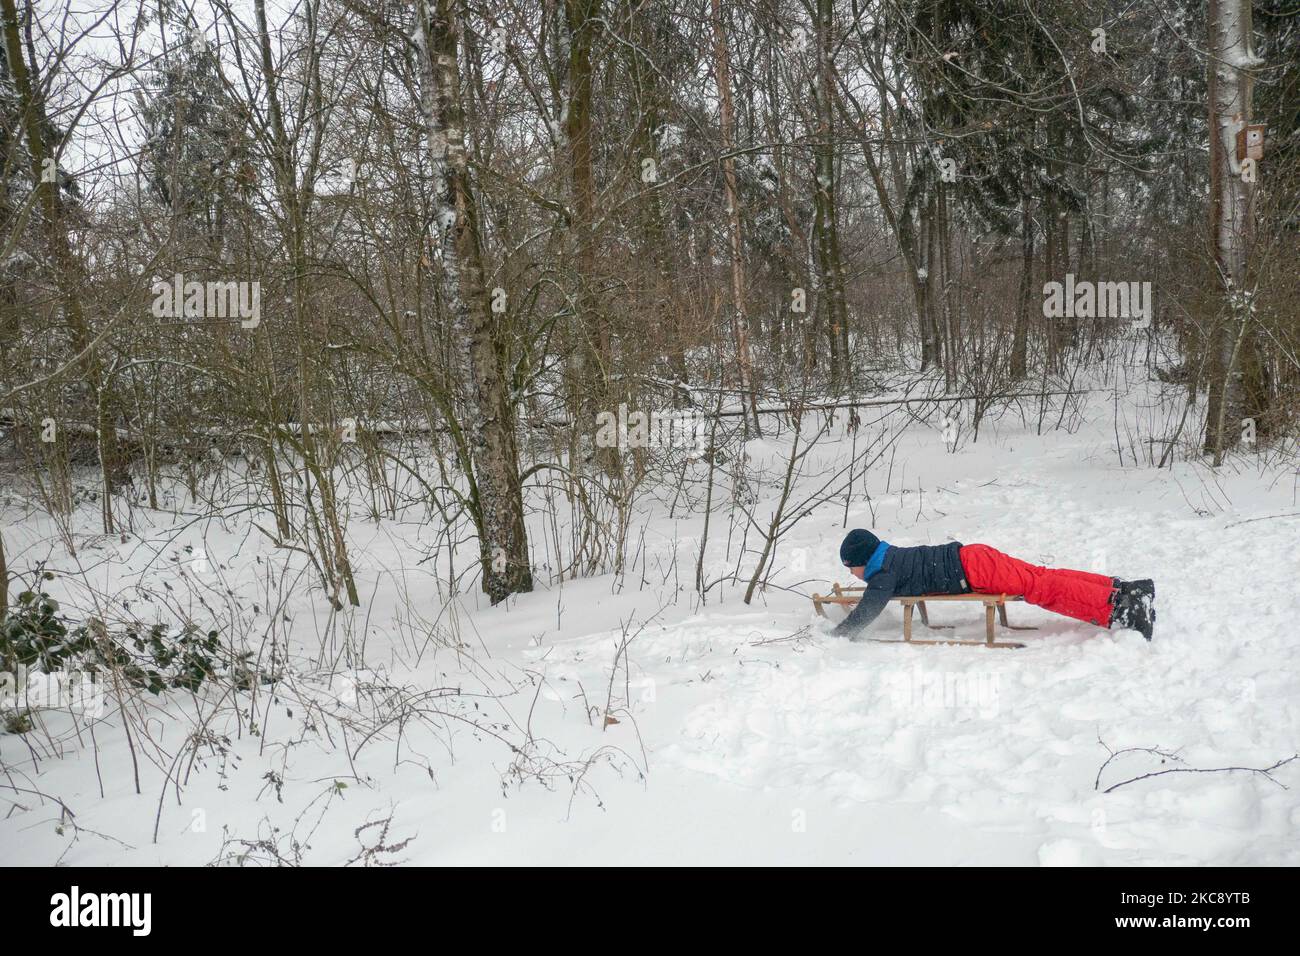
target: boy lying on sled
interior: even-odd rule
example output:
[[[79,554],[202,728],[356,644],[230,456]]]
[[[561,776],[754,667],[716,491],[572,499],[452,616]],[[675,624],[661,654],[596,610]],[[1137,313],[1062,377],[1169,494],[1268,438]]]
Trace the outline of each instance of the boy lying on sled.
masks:
[[[986,545],[953,543],[939,546],[897,547],[881,541],[869,531],[856,528],[844,538],[840,550],[841,563],[866,584],[862,599],[831,633],[855,639],[878,615],[892,596],[981,593],[1021,596],[1027,602],[1075,619],[1103,627],[1137,630],[1150,642],[1155,619],[1153,580],[1145,579],[1131,582],[1087,572],[1042,567],[1019,560]]]

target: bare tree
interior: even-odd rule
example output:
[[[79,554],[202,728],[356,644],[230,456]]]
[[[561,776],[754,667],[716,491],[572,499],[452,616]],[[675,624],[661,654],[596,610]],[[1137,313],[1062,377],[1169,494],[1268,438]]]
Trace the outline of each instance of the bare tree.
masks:
[[[1243,374],[1238,363],[1253,314],[1249,269],[1251,248],[1254,242],[1253,177],[1243,171],[1237,143],[1244,142],[1251,122],[1253,71],[1263,64],[1254,51],[1251,0],[1210,0],[1207,17],[1210,37],[1207,66],[1210,108],[1210,210],[1214,258],[1223,292],[1222,314],[1215,319],[1210,347],[1209,402],[1205,446],[1218,466],[1225,452],[1237,447],[1244,416]]]
[[[471,417],[465,430],[472,444],[471,500],[479,538],[484,590],[495,604],[513,593],[532,591],[532,576],[524,518],[513,402],[508,390],[509,376],[503,362],[509,345],[502,341],[503,327],[494,317],[484,279],[478,210],[469,174],[459,67],[460,24],[454,0],[424,0],[419,6],[421,106],[434,173],[435,221],[442,268],[442,297],[457,333],[463,337],[465,369],[471,384],[468,407]]]

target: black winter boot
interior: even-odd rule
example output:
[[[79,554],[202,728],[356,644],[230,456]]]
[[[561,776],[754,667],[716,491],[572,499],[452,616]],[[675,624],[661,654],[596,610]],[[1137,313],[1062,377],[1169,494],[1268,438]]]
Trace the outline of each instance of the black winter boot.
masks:
[[[1128,582],[1116,579],[1117,589],[1110,624],[1112,628],[1130,629],[1139,631],[1147,641],[1151,641],[1156,615],[1154,605],[1155,587],[1151,579]]]

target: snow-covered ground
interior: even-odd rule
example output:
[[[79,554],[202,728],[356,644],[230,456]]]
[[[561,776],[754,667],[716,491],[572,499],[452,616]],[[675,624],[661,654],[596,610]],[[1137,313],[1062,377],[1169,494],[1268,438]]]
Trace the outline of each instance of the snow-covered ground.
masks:
[[[847,502],[847,527],[868,527],[895,544],[983,542],[1034,562],[1157,580],[1158,623],[1152,644],[1013,604],[1011,622],[1037,625],[1020,651],[842,642],[815,629],[808,595],[846,577],[836,557],[845,526],[844,495],[818,508],[781,540],[773,585],[744,605],[745,577],[712,588],[703,606],[691,587],[702,518],[647,505],[633,529],[637,555],[627,572],[550,585],[493,609],[475,592],[444,609],[423,556],[439,530],[420,520],[371,522],[355,507],[347,530],[364,606],[335,615],[309,584],[300,555],[273,548],[245,512],[194,525],[164,513],[126,536],[95,536],[96,506],[78,515],[78,559],[68,557],[49,522],[9,505],[2,525],[13,574],[43,557],[61,576],[48,588],[82,611],[92,590],[121,595],[136,584],[181,603],[200,621],[205,611],[188,584],[208,569],[222,581],[204,599],[236,612],[257,637],[268,630],[275,593],[289,595],[275,633],[290,645],[291,676],[275,690],[231,703],[177,692],[145,702],[133,715],[130,739],[112,709],[90,734],[59,714],[44,714],[48,733],[0,735],[4,777],[15,790],[0,790],[0,862],[94,864],[268,862],[273,853],[310,864],[343,864],[381,843],[371,860],[441,863],[1300,864],[1300,760],[1272,773],[1170,773],[1100,792],[1132,777],[1175,768],[1267,767],[1300,751],[1300,510],[1296,470],[1244,455],[1218,471],[1185,462],[1160,471],[1117,458],[1113,406],[1100,394],[1076,432],[1036,430],[1009,413],[952,452],[937,428],[914,425]],[[789,433],[749,444],[750,467],[775,476]],[[965,637],[982,634],[982,614],[958,604],[934,611]],[[808,461],[807,490],[819,465],[847,455],[851,440],[838,428]],[[711,577],[725,566],[726,522],[715,513],[709,559]],[[341,660],[342,677],[316,664],[364,642],[364,662]],[[874,626],[877,636],[898,637],[902,615],[892,605]],[[765,521],[777,489],[765,481],[755,515]],[[1109,749],[1146,748],[1118,756],[1097,779]],[[138,591],[133,613],[155,613]],[[200,547],[213,569],[193,567]],[[71,826],[53,796],[76,814]]]

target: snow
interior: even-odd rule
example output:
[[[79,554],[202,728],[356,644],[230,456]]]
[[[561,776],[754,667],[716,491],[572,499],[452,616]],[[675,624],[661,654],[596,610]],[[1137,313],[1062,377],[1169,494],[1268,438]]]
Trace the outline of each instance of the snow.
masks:
[[[741,601],[755,557],[726,554],[726,517],[714,513],[705,570],[725,579],[701,606],[691,586],[702,517],[645,505],[628,540],[644,542],[624,578],[608,574],[547,586],[493,609],[475,592],[443,604],[446,567],[420,561],[443,528],[419,513],[374,523],[358,500],[347,529],[364,607],[332,616],[298,554],[275,548],[234,508],[223,522],[141,511],[127,540],[95,534],[94,502],[73,517],[79,558],[64,553],[55,527],[10,494],[1,514],[11,573],[23,574],[41,557],[62,576],[46,586],[69,607],[87,607],[90,590],[131,596],[133,613],[161,613],[164,585],[195,615],[197,594],[257,635],[270,626],[283,593],[293,677],[234,712],[215,699],[179,693],[144,702],[151,719],[134,721],[141,793],[116,709],[79,739],[65,714],[42,714],[57,750],[40,734],[0,734],[0,760],[17,786],[60,798],[77,814],[71,828],[52,799],[0,789],[0,861],[11,864],[199,864],[239,851],[253,864],[267,852],[229,841],[268,839],[286,853],[295,835],[303,862],[330,865],[350,861],[376,832],[357,828],[392,815],[389,843],[412,838],[392,859],[425,864],[795,863],[1105,865],[1300,864],[1300,761],[1272,773],[1171,773],[1100,792],[1131,777],[1173,768],[1266,767],[1297,752],[1300,706],[1297,472],[1250,454],[1215,472],[1194,462],[1159,471],[1116,459],[1110,394],[1093,396],[1082,428],[1038,434],[1015,413],[981,426],[979,445],[944,443],[938,428],[915,426],[900,439],[892,468],[876,464],[855,486],[847,520],[899,545],[979,540],[1034,562],[1156,579],[1158,619],[1153,643],[1132,632],[1107,632],[1016,603],[1010,621],[1037,626],[1018,651],[848,643],[815,630],[807,594],[844,579],[835,553],[844,530],[842,497],[817,509],[780,542],[773,586],[747,607]],[[774,501],[788,432],[746,446],[760,524]],[[164,778],[202,713],[229,744],[202,743],[179,793]],[[933,612],[967,638],[982,634],[981,615],[957,604]],[[841,421],[810,467],[844,461],[851,444]],[[876,637],[898,637],[902,615],[892,605],[873,627]],[[1109,749],[1148,748],[1177,753],[1180,763],[1142,750],[1116,757],[1096,781]],[[1124,400],[1123,414],[1138,416],[1151,400],[1141,393]],[[202,549],[212,570],[206,585],[191,556]],[[719,471],[716,499],[725,504],[731,485]],[[343,657],[336,675],[316,660]],[[617,722],[601,726],[607,700]],[[348,659],[365,637],[364,660]]]

